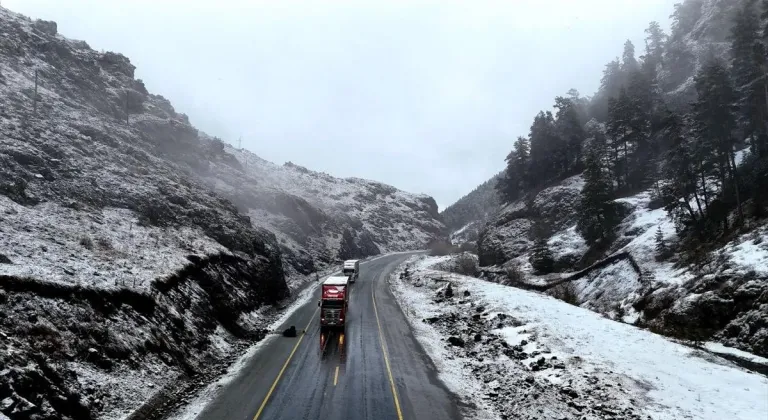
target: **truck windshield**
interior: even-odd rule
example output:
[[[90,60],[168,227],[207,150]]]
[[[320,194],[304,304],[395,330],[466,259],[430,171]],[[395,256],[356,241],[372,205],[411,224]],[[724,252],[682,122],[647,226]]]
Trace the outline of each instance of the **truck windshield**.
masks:
[[[355,272],[354,268],[346,268],[343,270],[343,274],[353,274]]]
[[[324,300],[322,306],[324,308],[342,308],[343,306],[343,301],[341,300]]]

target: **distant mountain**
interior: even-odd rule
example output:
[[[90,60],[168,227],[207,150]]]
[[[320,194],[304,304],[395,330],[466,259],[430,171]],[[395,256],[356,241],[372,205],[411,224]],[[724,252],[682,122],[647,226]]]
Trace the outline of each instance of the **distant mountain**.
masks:
[[[499,199],[494,187],[501,176],[501,173],[494,176],[448,207],[440,213],[446,226],[451,233],[452,241],[459,243],[476,241],[479,230],[484,221],[493,216],[500,208]]]
[[[434,200],[428,196],[406,193],[384,184],[358,179],[339,179],[291,164],[278,166],[198,131],[166,98],[150,93],[134,75],[134,66],[120,53],[94,51],[86,42],[67,39],[58,33],[56,22],[35,21],[0,7],[0,340],[7,351],[0,351],[0,417],[50,419],[93,418],[123,418],[163,387],[191,375],[206,375],[249,343],[264,336],[269,306],[285,299],[318,271],[333,266],[338,259],[425,247],[435,237],[446,235]]]

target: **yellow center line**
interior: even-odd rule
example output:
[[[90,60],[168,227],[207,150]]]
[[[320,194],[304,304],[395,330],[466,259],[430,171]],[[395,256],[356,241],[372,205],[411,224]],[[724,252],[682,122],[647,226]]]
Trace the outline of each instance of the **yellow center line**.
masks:
[[[334,386],[338,385],[337,384],[339,372],[339,367],[337,364],[335,371],[334,382]]]
[[[387,370],[391,387],[391,390],[393,394],[398,420],[403,420],[401,409],[393,377],[391,370],[386,347],[385,341],[382,330],[377,310],[373,286],[371,295],[373,300],[374,311],[378,327],[381,345],[384,357],[386,370]]]
[[[283,374],[290,362],[293,356],[300,344],[306,334],[306,330],[308,330],[319,310],[318,307],[313,314],[309,322],[299,338],[296,343],[271,386],[268,392],[253,419],[253,420],[257,420],[262,413],[266,405]]]

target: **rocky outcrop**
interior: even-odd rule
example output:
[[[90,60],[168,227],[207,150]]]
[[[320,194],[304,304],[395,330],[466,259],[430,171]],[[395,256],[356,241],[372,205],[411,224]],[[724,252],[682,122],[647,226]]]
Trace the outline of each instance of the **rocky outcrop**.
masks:
[[[583,183],[581,176],[575,176],[567,179],[560,184],[546,188],[529,198],[519,200],[504,207],[496,216],[486,223],[478,239],[478,252],[481,266],[502,265],[508,261],[524,254],[532,248],[534,236],[532,229],[536,227],[547,231],[543,234],[550,235],[574,224],[581,190]]]
[[[723,343],[768,358],[768,278],[753,275],[737,276],[725,274],[695,279],[680,288],[666,288],[650,292],[635,304],[636,309],[644,311],[639,323],[661,333],[694,341],[702,341],[717,339]]]
[[[288,294],[279,260],[245,258],[225,254],[197,260],[167,279],[157,280],[148,293],[127,289],[93,288],[0,276],[0,333],[4,344],[14,351],[0,352],[0,363],[4,368],[0,374],[0,411],[12,418],[63,419],[94,419],[107,405],[130,408],[142,394],[126,385],[119,396],[109,383],[92,382],[83,372],[127,372],[124,378],[127,383],[139,377],[142,382],[162,381],[169,371],[182,376],[199,374],[221,362],[224,355],[212,343],[216,340],[227,340],[216,329],[221,329],[233,337],[250,341],[262,339],[267,331],[241,320],[243,316]],[[137,366],[144,366],[145,373],[133,372]]]

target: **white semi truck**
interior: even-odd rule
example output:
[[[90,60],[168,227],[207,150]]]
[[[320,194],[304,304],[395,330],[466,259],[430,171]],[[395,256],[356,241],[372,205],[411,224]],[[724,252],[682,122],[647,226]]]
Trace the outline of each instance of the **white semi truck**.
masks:
[[[354,283],[357,279],[359,275],[359,260],[346,260],[343,264],[342,274],[349,277],[351,283]]]

